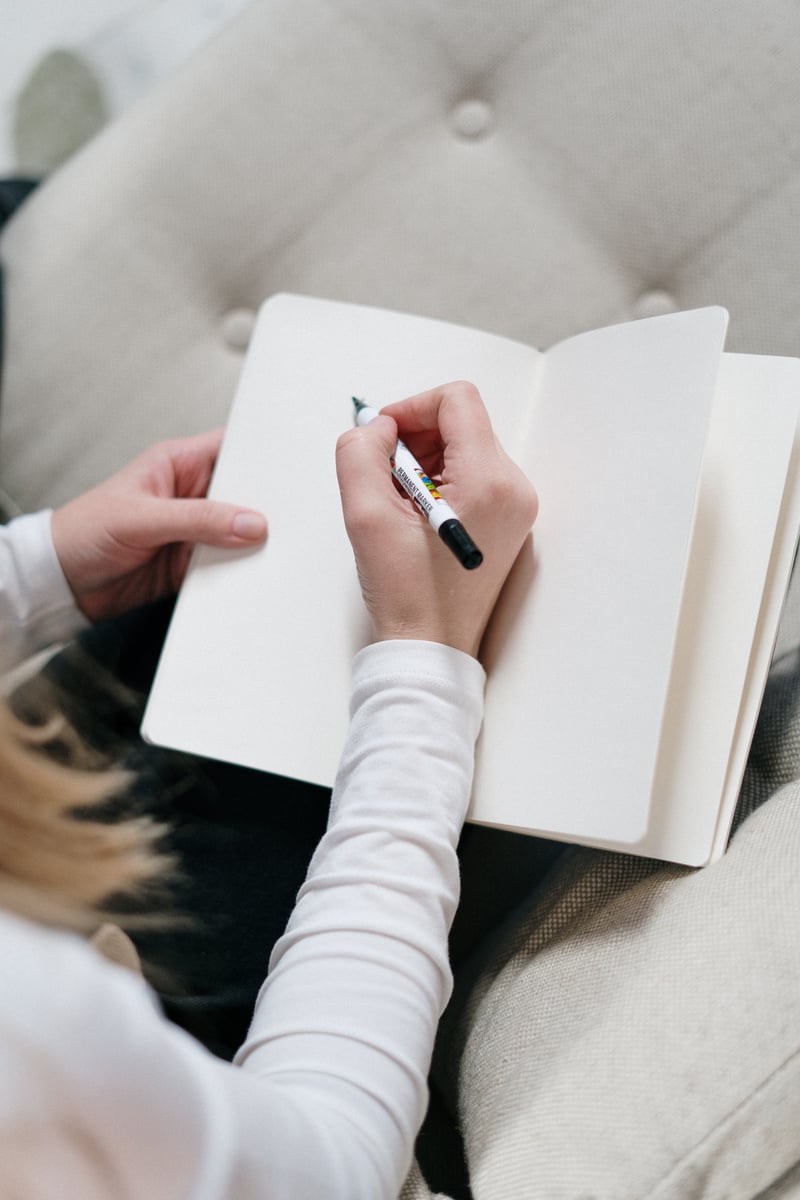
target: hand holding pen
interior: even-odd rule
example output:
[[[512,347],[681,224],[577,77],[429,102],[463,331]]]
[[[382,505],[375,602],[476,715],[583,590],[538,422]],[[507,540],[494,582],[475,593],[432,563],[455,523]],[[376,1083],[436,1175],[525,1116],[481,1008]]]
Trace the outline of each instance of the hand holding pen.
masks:
[[[403,441],[398,439],[389,461],[393,475],[403,489],[464,568],[469,570],[477,568],[484,561],[482,553],[439,490]],[[380,414],[358,398],[353,397],[356,425],[367,425]]]
[[[346,527],[355,553],[359,576],[377,641],[409,638],[442,642],[476,655],[482,634],[503,583],[533,523],[538,506],[534,487],[498,444],[481,397],[471,384],[453,383],[385,407],[377,418],[340,436],[337,448],[337,466]],[[408,498],[399,493],[389,468],[400,438],[484,552],[479,570],[465,570]]]

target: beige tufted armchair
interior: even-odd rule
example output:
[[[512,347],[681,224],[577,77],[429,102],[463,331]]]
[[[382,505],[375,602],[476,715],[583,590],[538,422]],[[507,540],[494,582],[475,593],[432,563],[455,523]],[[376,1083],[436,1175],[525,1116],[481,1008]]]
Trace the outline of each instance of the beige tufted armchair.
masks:
[[[399,308],[491,329],[543,347],[582,328],[716,302],[731,310],[728,349],[800,354],[800,5],[790,0],[256,0],[213,44],[72,159],[26,203],[2,235],[6,338],[0,421],[0,486],[12,512],[57,503],[100,478],[157,438],[199,430],[224,421],[257,305],[271,292],[286,290]],[[800,889],[797,882],[799,753],[790,679],[779,680],[759,794],[775,794],[742,824],[724,861],[700,874],[576,850],[504,922],[489,926],[444,1023],[437,1061],[437,1092],[461,1129],[474,1200],[800,1196]],[[434,1162],[432,1182],[460,1186],[430,1129],[423,1158]],[[787,616],[780,646],[788,654],[798,640]],[[416,1171],[405,1196],[430,1195]]]

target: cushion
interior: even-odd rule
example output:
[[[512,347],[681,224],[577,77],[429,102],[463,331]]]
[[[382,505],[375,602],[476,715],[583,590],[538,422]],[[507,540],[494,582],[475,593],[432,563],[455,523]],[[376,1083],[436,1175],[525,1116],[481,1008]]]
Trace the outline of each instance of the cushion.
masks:
[[[480,0],[445,6],[436,0],[259,0],[189,63],[54,174],[5,230],[0,249],[6,272],[7,326],[0,445],[0,482],[20,510],[60,501],[106,474],[156,438],[195,431],[224,420],[241,366],[248,314],[273,291],[291,290],[405,309],[485,327],[542,346],[575,331],[649,312],[720,302],[731,309],[731,348],[793,354],[797,349],[800,192],[796,79],[800,65],[800,15],[791,0],[736,6],[703,1],[608,0],[582,5],[526,0],[500,8]]]

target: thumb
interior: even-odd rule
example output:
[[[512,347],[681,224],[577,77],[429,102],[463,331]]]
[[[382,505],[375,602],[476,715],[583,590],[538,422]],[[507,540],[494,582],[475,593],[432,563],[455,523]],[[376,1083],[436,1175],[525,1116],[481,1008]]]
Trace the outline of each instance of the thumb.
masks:
[[[140,525],[140,537],[153,546],[179,542],[200,543],[218,547],[239,547],[261,543],[267,535],[267,523],[263,514],[248,508],[206,499],[163,499],[149,505],[146,520]]]

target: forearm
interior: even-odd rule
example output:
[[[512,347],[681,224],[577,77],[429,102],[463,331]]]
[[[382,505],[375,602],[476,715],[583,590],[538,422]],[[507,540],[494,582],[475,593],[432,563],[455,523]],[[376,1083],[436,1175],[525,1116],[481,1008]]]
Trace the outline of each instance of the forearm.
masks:
[[[273,952],[270,975],[260,995],[250,1034],[237,1059],[247,1070],[286,1087],[287,1106],[299,1096],[298,1122],[311,1155],[315,1144],[326,1157],[331,1196],[393,1196],[408,1166],[427,1100],[426,1078],[437,1022],[451,989],[446,939],[458,897],[458,867],[455,849],[470,793],[474,742],[481,719],[483,673],[476,661],[443,646],[408,642],[372,646],[356,660],[351,727],[334,793],[329,830],[316,852],[287,930]]]

